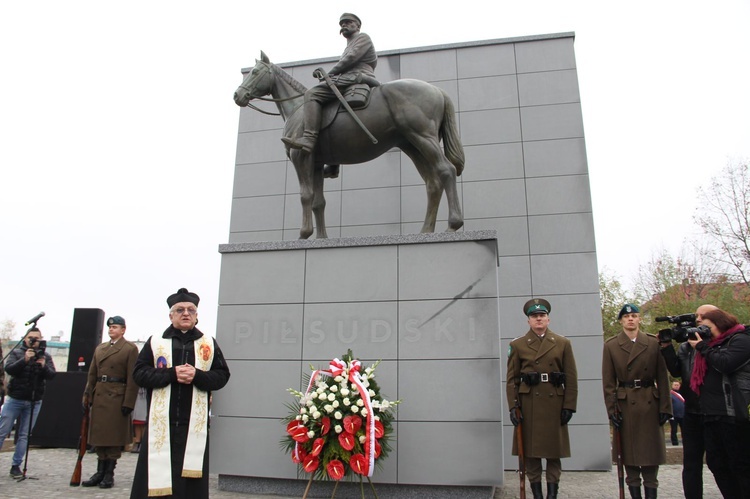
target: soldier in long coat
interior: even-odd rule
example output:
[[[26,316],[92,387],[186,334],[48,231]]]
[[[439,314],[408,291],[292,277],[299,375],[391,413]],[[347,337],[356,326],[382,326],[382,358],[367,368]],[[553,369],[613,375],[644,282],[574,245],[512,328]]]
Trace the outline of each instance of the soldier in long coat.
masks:
[[[551,306],[545,299],[531,299],[524,305],[523,310],[531,329],[524,335],[510,342],[508,355],[507,382],[507,398],[511,413],[511,420],[516,427],[522,421],[522,430],[524,461],[534,499],[543,497],[541,483],[542,467],[541,458],[547,459],[546,477],[548,498],[557,498],[561,470],[561,458],[571,456],[567,424],[577,408],[577,371],[571,343],[568,339],[548,329]],[[513,442],[513,455],[518,455],[518,440],[516,431]],[[515,408],[519,408],[522,415],[520,422]]]
[[[656,336],[639,331],[640,319],[639,308],[632,304],[626,304],[617,315],[624,329],[620,334],[607,340],[604,345],[602,365],[602,381],[606,409],[612,424],[621,431],[622,455],[626,473],[626,482],[633,498],[641,498],[641,474],[646,498],[656,498],[658,483],[657,477],[659,465],[666,462],[665,438],[662,426],[668,421],[672,414],[669,379],[665,362],[660,353],[659,341]]]
[[[82,486],[89,487],[97,485],[101,488],[111,488],[114,484],[114,469],[124,447],[132,442],[132,427],[130,414],[135,406],[138,388],[133,377],[133,370],[138,354],[138,349],[135,344],[124,339],[126,327],[125,320],[118,315],[107,319],[108,333],[111,340],[97,346],[90,367],[83,397],[84,406],[90,405],[90,420],[88,442],[96,448],[98,458],[97,471],[89,480],[83,482]]]

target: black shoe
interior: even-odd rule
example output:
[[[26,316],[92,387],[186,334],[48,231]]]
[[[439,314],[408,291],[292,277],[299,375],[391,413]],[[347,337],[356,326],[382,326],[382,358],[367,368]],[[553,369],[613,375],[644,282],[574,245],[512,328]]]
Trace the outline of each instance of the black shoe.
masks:
[[[9,474],[14,478],[19,478],[23,476],[23,472],[21,471],[19,466],[13,465],[10,470]]]
[[[91,487],[99,485],[102,481],[104,477],[105,465],[106,461],[99,459],[97,462],[97,472],[90,477],[90,479],[81,483],[82,487]]]

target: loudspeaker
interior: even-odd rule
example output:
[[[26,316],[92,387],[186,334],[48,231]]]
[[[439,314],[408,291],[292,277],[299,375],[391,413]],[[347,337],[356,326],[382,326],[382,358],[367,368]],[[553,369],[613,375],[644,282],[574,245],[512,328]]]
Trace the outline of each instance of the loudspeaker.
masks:
[[[102,342],[102,334],[104,323],[104,311],[100,309],[86,308],[75,308],[74,312],[67,370],[68,372],[83,371],[88,372],[89,367],[93,357],[94,351],[98,345]],[[83,358],[84,366],[79,366],[79,358]]]
[[[83,413],[81,403],[82,396],[87,382],[87,373],[79,372],[58,372],[54,378],[45,382],[45,390],[42,400],[42,406],[29,440],[30,445],[45,447],[77,448],[80,434]]]

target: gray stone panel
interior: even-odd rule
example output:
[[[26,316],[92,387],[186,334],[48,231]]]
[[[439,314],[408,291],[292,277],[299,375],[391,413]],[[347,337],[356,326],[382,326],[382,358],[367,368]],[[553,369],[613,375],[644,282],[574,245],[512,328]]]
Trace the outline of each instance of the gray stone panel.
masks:
[[[400,56],[396,55],[392,56],[386,56],[378,55],[378,63],[375,72],[375,76],[381,83],[395,80],[401,78],[400,73]]]
[[[449,97],[454,106],[457,113],[460,109],[459,84],[457,80],[444,80],[442,81],[435,81],[431,82],[431,84],[445,91]]]
[[[287,172],[286,179],[287,179],[286,184],[287,193],[299,196],[300,190],[298,175],[291,161],[286,161]],[[342,187],[342,180],[350,172],[350,167],[341,165],[340,176],[335,179],[326,178],[324,182],[324,192],[336,191],[340,191]],[[360,165],[356,165],[352,168],[359,168]],[[361,165],[361,166],[366,167],[367,163]]]
[[[348,248],[332,248],[324,250],[312,250],[307,252],[307,269],[305,273],[305,302],[331,303],[364,301],[368,302],[394,300],[398,299],[397,280],[397,248],[392,246],[363,247],[356,251],[352,251]]]
[[[400,222],[400,187],[391,187],[389,188],[349,190],[342,192],[342,215],[341,224],[346,225],[388,224]]]
[[[401,78],[412,78],[430,82],[457,79],[456,50],[440,50],[432,52],[408,54],[402,54],[400,58],[401,68]]]
[[[398,276],[399,286],[398,299],[403,300],[420,300],[493,297],[497,296],[497,284],[495,278],[496,256],[494,245],[486,241],[477,242],[441,243],[419,246],[413,245],[400,247],[398,258],[399,272]],[[447,260],[452,265],[444,265]]]
[[[598,291],[598,274],[596,258],[596,253],[583,253],[531,256],[532,279],[534,292],[538,296],[578,293],[594,293]]]
[[[530,262],[528,256],[513,256],[511,257],[499,257],[499,264],[498,280],[499,286],[499,296],[505,297],[510,296],[529,296],[531,293],[531,283]]]
[[[222,255],[222,261],[220,278],[219,305],[239,304],[303,303],[305,256],[305,251],[286,251],[288,252],[234,253]]]
[[[533,254],[579,252],[586,252],[595,251],[594,227],[592,213],[583,213],[539,216],[529,216],[529,225],[530,247]]]
[[[499,359],[489,359],[449,360],[444,359],[415,361],[401,360],[399,367],[399,398],[408,402],[399,406],[399,421],[498,421],[502,412],[499,396],[487,395],[501,393],[501,379],[495,375],[499,369]],[[452,406],[451,411],[435,410],[438,408]]]
[[[515,56],[514,45],[510,44],[497,45],[461,48],[457,50],[458,79],[500,75],[509,75],[515,73]]]
[[[509,109],[499,109],[482,111],[464,112],[460,114],[461,137],[464,146],[510,142],[519,142],[521,138],[521,120],[518,109],[513,108]]]
[[[395,301],[385,302],[310,304],[305,307],[304,340],[304,358],[325,358],[338,351],[340,356],[350,348],[359,359],[365,355],[370,358],[381,359],[397,359],[398,337],[398,307]]]
[[[585,338],[594,337],[601,345],[602,337],[602,327],[599,294],[598,291],[587,294],[570,294],[543,296],[550,300],[553,309],[550,315],[551,322],[550,326],[553,330],[571,338]],[[521,313],[521,304],[526,300],[521,300],[514,312]],[[524,331],[528,329],[525,317],[523,317]]]
[[[268,147],[267,144],[281,144],[280,139],[282,135],[281,128],[277,130],[264,130],[239,134],[237,145],[236,164],[265,163],[283,161],[286,159],[284,147]]]
[[[578,138],[583,137],[583,124],[580,104],[558,104],[554,105],[521,108],[521,120],[523,137],[525,141],[530,141],[556,139]]]
[[[572,69],[576,68],[573,46],[574,38],[558,38],[556,39],[533,41],[522,43],[518,43],[514,44],[516,55],[517,70],[518,74],[525,73]]]
[[[237,165],[235,169],[233,198],[257,196],[272,195],[284,195],[286,188],[286,167],[285,162],[276,162],[272,163],[268,163]]]
[[[497,243],[499,256],[508,256],[527,255],[529,252],[529,243],[528,222],[526,217],[520,216],[515,217],[474,219],[466,219],[464,227],[465,231],[486,230],[495,230],[498,235]]]
[[[302,208],[300,194],[291,194],[284,197],[284,229],[294,229],[298,231],[302,224]],[[342,191],[329,191],[324,193],[324,197],[326,202],[325,214],[326,224],[327,227],[335,227],[341,225],[341,215],[342,209],[341,207]]]
[[[301,389],[301,366],[299,360],[289,361],[232,360],[227,362],[232,375],[226,387],[217,393],[217,402],[212,409],[213,414],[242,418],[275,418],[279,426],[277,430],[277,442],[283,434],[284,428],[279,421],[289,413],[284,403],[295,401],[294,397],[286,391],[290,388]],[[279,403],[263,403],[274,399]]]
[[[412,186],[405,186],[400,189],[401,205],[401,222],[411,222],[424,221],[427,207],[427,196],[424,184]],[[442,194],[437,216],[438,220],[447,220],[448,214],[448,203],[445,193]]]
[[[263,231],[241,232],[230,232],[228,242],[231,243],[256,242],[262,241],[283,240],[283,232],[279,229],[274,231]]]
[[[461,112],[514,107],[518,107],[519,103],[519,90],[515,74],[514,75],[500,76],[459,80],[459,109]]]
[[[410,484],[449,485],[490,485],[502,483],[502,474],[497,471],[503,468],[503,457],[497,450],[503,448],[501,424],[496,422],[407,422],[399,421],[399,482]]]
[[[393,150],[370,162],[359,165],[349,165],[342,176],[342,189],[355,189],[389,187],[396,187],[400,186],[400,151]]]
[[[239,305],[220,305],[217,323],[217,338],[226,359],[245,359],[249,360],[262,359],[297,360],[302,356],[303,305],[299,303],[289,304]]]
[[[400,301],[399,306],[399,355],[401,359],[425,359],[438,358],[443,359],[460,358],[467,359],[492,358],[497,359],[499,334],[498,326],[497,303],[495,298],[483,299],[436,300],[422,301]]]
[[[401,224],[378,224],[376,225],[345,226],[341,228],[341,237],[356,237],[365,236],[388,235],[402,235]]]
[[[239,122],[239,133],[266,130],[281,130],[283,127],[283,121],[277,116],[267,115],[256,111],[250,108],[241,108]],[[271,103],[264,103],[256,100],[251,103],[256,106],[266,111],[274,113],[278,112],[276,105]]]
[[[520,216],[526,215],[526,182],[522,179],[475,182],[465,182],[464,187],[464,214],[466,218],[482,218]],[[532,191],[536,197],[537,192]]]
[[[524,178],[524,155],[522,146],[520,142],[513,143],[480,145],[465,147],[466,164],[462,177],[463,182]]]
[[[230,231],[235,232],[273,230],[282,226],[284,213],[284,196],[278,195],[276,196],[266,196],[242,198],[236,198],[232,200],[232,204],[230,224]]]
[[[587,212],[592,212],[588,175],[577,175],[575,176],[547,177],[526,179],[526,185],[529,215],[542,215]]]
[[[552,71],[518,75],[518,89],[520,106],[533,106],[566,103],[580,103],[580,97],[576,70]]]
[[[523,155],[525,163],[526,177],[587,174],[588,172],[584,138],[575,138],[573,139],[551,140],[523,143]]]

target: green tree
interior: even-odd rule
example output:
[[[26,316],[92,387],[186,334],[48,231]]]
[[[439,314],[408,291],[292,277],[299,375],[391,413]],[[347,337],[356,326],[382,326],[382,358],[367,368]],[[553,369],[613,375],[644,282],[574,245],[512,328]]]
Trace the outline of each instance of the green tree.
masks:
[[[748,160],[732,161],[724,168],[719,176],[712,178],[710,184],[698,189],[699,205],[693,218],[716,247],[712,255],[716,262],[722,265],[728,280],[736,280],[750,287],[750,172]]]
[[[617,318],[618,313],[624,304],[635,301],[625,292],[618,276],[604,268],[599,274],[600,299],[603,335],[605,340],[617,334],[621,331],[621,327]]]

